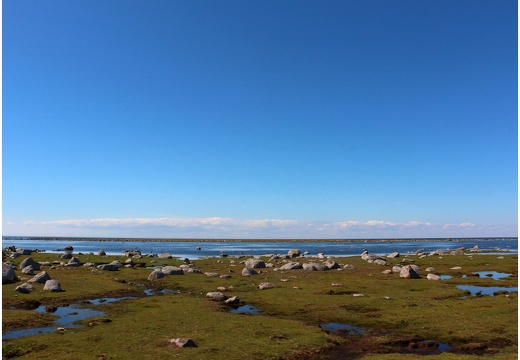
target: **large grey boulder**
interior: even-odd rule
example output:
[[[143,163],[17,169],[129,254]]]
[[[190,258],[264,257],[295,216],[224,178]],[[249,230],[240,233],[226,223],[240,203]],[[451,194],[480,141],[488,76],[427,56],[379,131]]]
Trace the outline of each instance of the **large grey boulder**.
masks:
[[[15,288],[15,291],[26,294],[33,292],[35,289],[33,285],[29,283],[25,283],[21,285],[20,285]]]
[[[2,284],[6,284],[11,283],[16,281],[16,276],[15,272],[10,263],[3,263],[2,282]]]
[[[130,257],[137,255],[141,255],[141,251],[137,250],[124,250],[125,256]]]
[[[280,267],[280,269],[285,270],[299,269],[303,269],[303,265],[298,262],[289,262]]]
[[[339,264],[336,263],[333,259],[329,258],[329,260],[328,258],[324,264],[327,268],[331,270],[334,269],[338,269],[340,268]]]
[[[304,270],[313,271],[317,271],[318,269],[317,264],[315,263],[305,263],[301,265]]]
[[[73,257],[72,257],[66,265],[66,266],[77,267],[81,266],[82,264],[79,258]]]
[[[158,258],[163,259],[171,259],[172,257],[172,255],[168,253],[164,253],[160,255],[159,254]]]
[[[39,273],[32,278],[27,281],[29,282],[33,282],[44,283],[49,280],[51,280],[51,278],[49,274],[45,271],[43,271]]]
[[[72,253],[68,252],[61,254],[58,256],[63,259],[72,259],[73,257]]]
[[[43,290],[45,291],[58,292],[62,291],[60,284],[57,280],[50,279],[52,280],[46,280]]]
[[[407,266],[403,266],[400,271],[400,277],[402,278],[411,279],[420,278],[420,275],[409,265],[405,265]]]
[[[148,280],[153,281],[164,277],[165,276],[165,272],[164,274],[161,269],[156,269],[152,271],[148,277]]]
[[[247,261],[246,259],[245,266],[248,268],[266,268],[266,265],[264,261],[257,259],[248,259]]]
[[[287,255],[291,258],[297,257],[301,256],[301,251],[298,249],[292,249],[288,251]]]
[[[23,269],[25,267],[29,265],[32,265],[34,270],[40,270],[40,264],[30,257],[28,257],[21,262],[19,266],[19,269]]]
[[[257,275],[257,272],[253,269],[247,267],[242,270],[242,276],[250,276]]]
[[[119,267],[113,264],[102,264],[97,266],[98,269],[108,271],[118,271],[119,269]]]
[[[106,252],[103,250],[99,250],[98,252],[98,256],[106,256]]]
[[[182,268],[174,266],[165,266],[160,270],[166,275],[184,275],[184,272]]]
[[[123,268],[124,266],[125,265],[118,260],[115,260],[110,263],[110,264],[118,267],[119,268]]]
[[[394,252],[392,253],[387,255],[386,257],[389,258],[396,258],[400,257],[400,253],[398,252]]]

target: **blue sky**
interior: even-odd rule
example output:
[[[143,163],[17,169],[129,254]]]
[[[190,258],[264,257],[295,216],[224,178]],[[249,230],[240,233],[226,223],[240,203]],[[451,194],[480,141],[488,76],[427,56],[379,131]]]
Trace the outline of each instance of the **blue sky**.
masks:
[[[517,1],[411,1],[356,0],[348,1],[64,1],[3,0],[3,235],[247,238],[355,238],[410,237],[517,236],[518,207],[517,26]]]

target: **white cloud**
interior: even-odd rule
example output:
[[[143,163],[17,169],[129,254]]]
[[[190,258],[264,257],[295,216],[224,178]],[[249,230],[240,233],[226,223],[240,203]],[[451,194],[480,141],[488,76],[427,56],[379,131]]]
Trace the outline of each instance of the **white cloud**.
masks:
[[[87,219],[70,219],[47,221],[27,221],[19,223],[8,221],[4,222],[4,235],[47,236],[82,236],[105,237],[143,237],[186,238],[264,238],[268,239],[285,238],[409,238],[417,237],[516,236],[517,226],[480,225],[471,223],[449,224],[438,224],[413,220],[401,223],[374,219],[366,221],[349,220],[339,221],[307,221],[284,219],[242,219],[218,217],[197,218],[175,217],[163,217],[159,218],[109,218]]]

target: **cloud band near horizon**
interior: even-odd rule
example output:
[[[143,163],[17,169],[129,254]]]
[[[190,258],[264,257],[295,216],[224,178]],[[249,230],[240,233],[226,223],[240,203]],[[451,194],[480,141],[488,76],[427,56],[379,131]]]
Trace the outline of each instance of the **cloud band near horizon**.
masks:
[[[162,217],[158,218],[118,218],[72,219],[45,221],[4,222],[4,235],[39,236],[62,236],[133,237],[196,238],[263,238],[267,239],[286,238],[361,238],[470,237],[517,236],[517,226],[464,223],[452,224],[445,224],[417,221],[397,222],[378,220],[359,221],[355,220],[335,221],[311,221],[280,219],[244,219],[217,217],[199,218],[172,217]]]

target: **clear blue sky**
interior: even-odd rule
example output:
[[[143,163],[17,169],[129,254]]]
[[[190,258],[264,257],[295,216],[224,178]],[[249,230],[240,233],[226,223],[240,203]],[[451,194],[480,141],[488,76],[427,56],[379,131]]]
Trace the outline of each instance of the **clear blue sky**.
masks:
[[[3,0],[3,235],[198,237],[303,238],[518,236],[517,2],[512,0],[404,1],[369,0],[333,1],[156,1],[110,0],[69,1]]]

